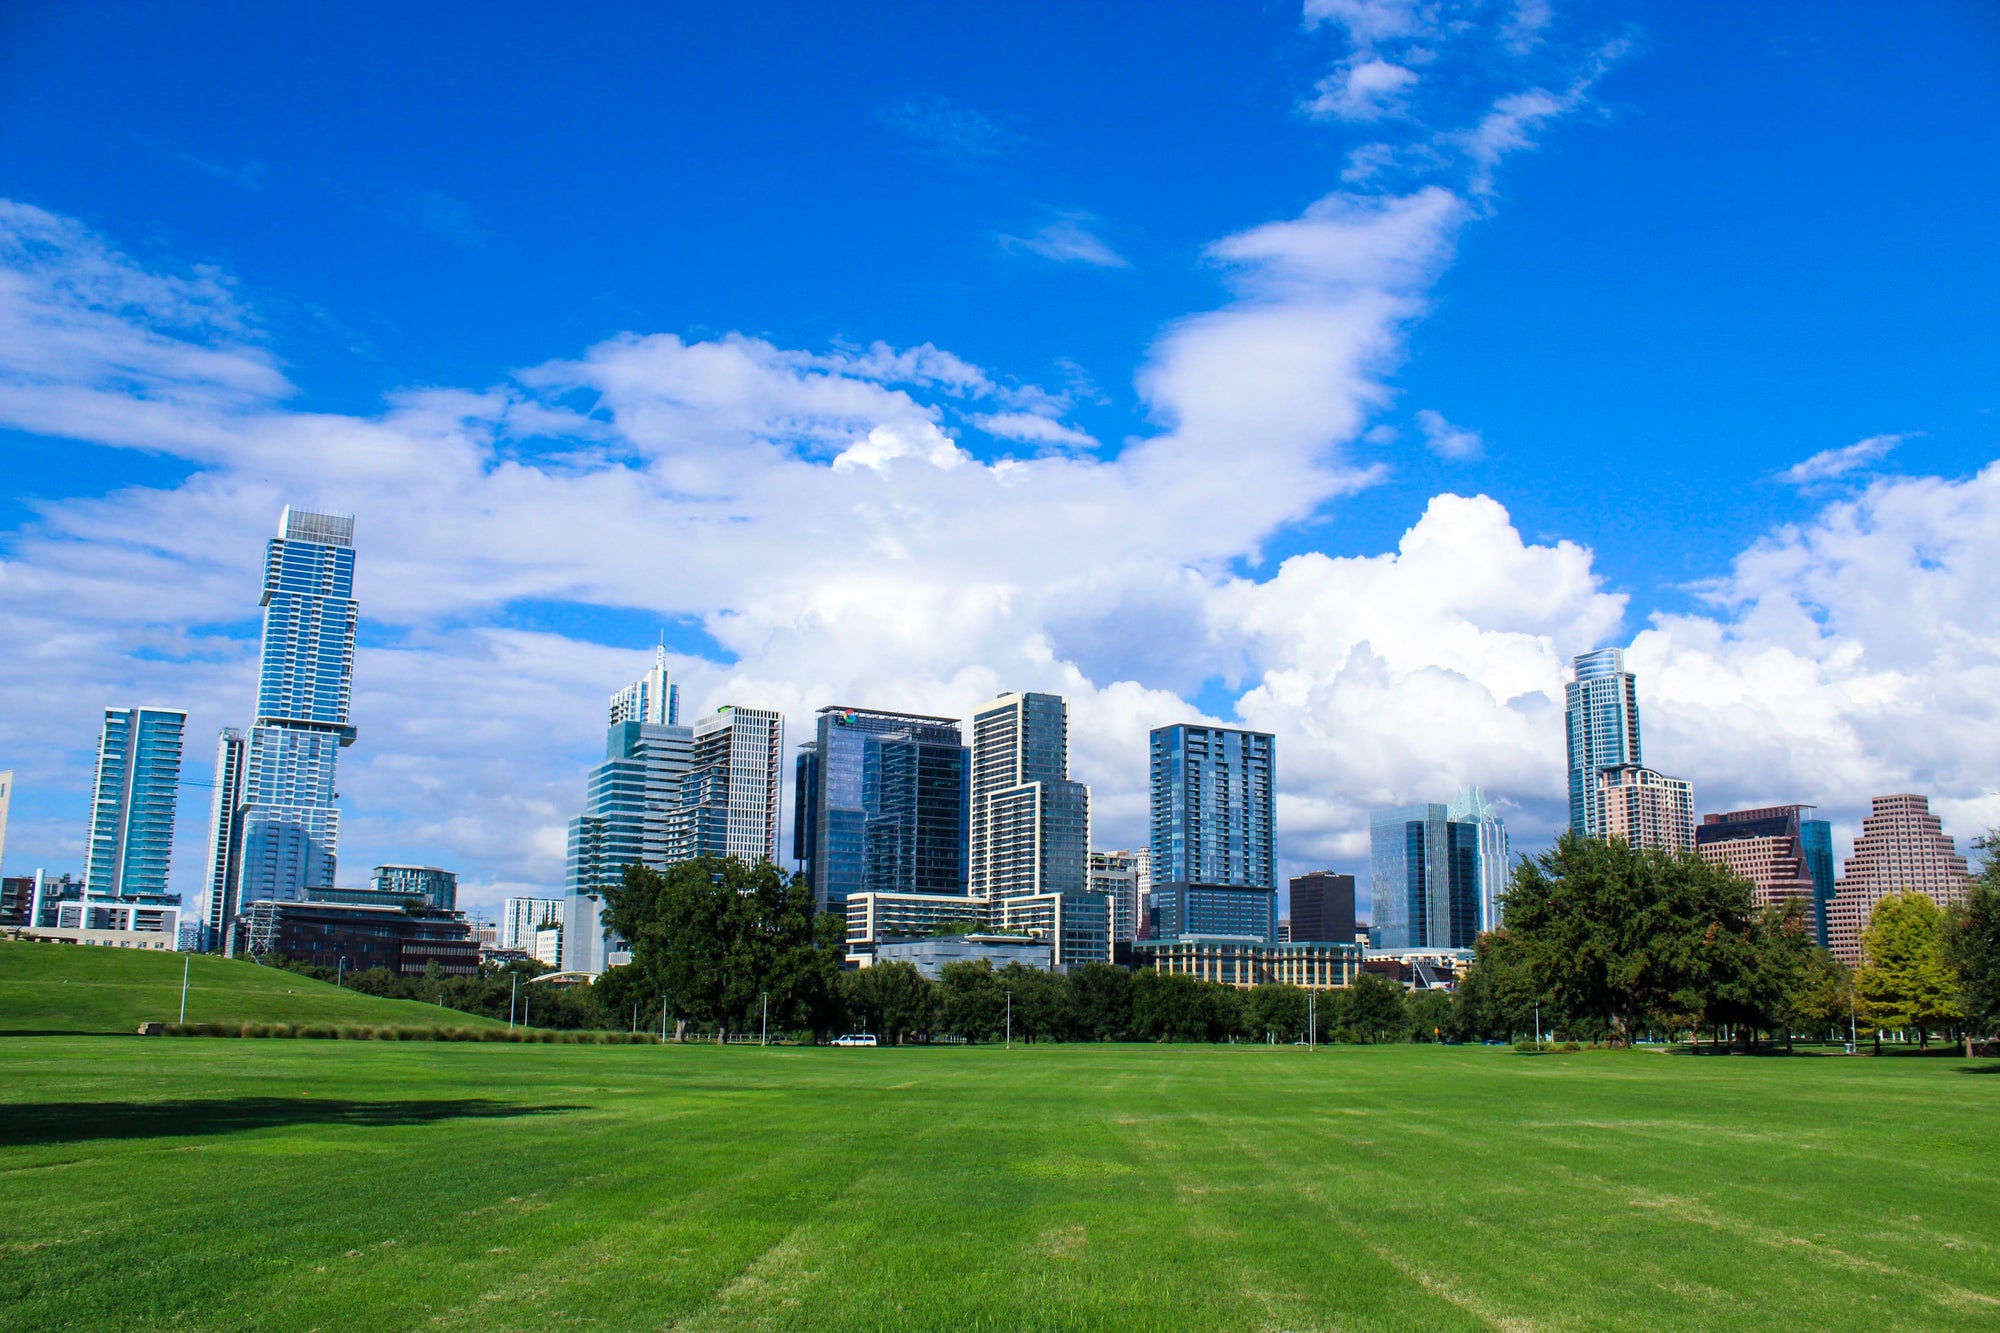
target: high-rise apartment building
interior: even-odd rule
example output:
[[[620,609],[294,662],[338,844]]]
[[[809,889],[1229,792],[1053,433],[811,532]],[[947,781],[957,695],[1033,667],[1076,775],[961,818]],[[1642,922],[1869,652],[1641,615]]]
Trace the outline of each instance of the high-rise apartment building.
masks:
[[[352,744],[357,733],[349,718],[358,605],[353,596],[353,517],[285,507],[275,537],[267,543],[262,596],[264,619],[255,721],[245,736],[225,731],[220,741],[211,824],[208,917],[218,931],[240,908],[256,901],[306,901],[308,889],[335,884],[338,837],[336,762],[338,749]]]
[[[692,724],[692,767],[684,790],[677,822],[675,860],[704,856],[734,856],[750,864],[777,862],[783,722],[779,712],[730,705]]]
[[[421,898],[429,907],[447,910],[456,910],[457,877],[455,873],[432,866],[398,865],[382,865],[374,868],[369,889],[376,894]]]
[[[1088,889],[1089,788],[1068,778],[1067,711],[1063,698],[1047,693],[1013,693],[1000,696],[975,712],[972,722],[969,787],[969,892],[976,896],[1000,898],[1040,893],[1082,893]]]
[[[166,895],[175,819],[186,712],[176,709],[137,707],[106,709],[98,748],[85,876],[86,893],[92,897]]]
[[[1144,851],[1118,850],[1107,852],[1091,852],[1089,859],[1089,892],[1105,896],[1110,906],[1112,940],[1114,944],[1131,942],[1136,937],[1144,891],[1149,888],[1144,863],[1148,857]]]
[[[1481,919],[1480,828],[1477,823],[1452,820],[1446,804],[1416,804],[1376,813],[1371,819],[1371,872],[1372,932],[1377,946],[1384,949],[1471,948],[1479,932]]]
[[[1290,941],[1351,944],[1357,939],[1356,884],[1354,875],[1325,871],[1317,871],[1289,879],[1290,921]]]
[[[816,739],[802,750],[798,774],[804,787],[799,802],[801,841],[796,843],[819,910],[843,912],[849,895],[864,893],[967,894],[968,757],[956,719],[830,705],[818,711]]]
[[[1479,931],[1486,932],[1497,930],[1502,922],[1503,904],[1512,872],[1509,840],[1504,821],[1478,786],[1460,790],[1448,805],[1448,819],[1475,826],[1478,854]]]
[[[1606,836],[1599,774],[1606,768],[1643,764],[1635,677],[1625,669],[1623,649],[1603,648],[1575,657],[1572,678],[1565,687],[1570,828],[1577,836]]]
[[[1691,781],[1670,777],[1636,764],[1608,767],[1599,772],[1597,805],[1598,826],[1596,836],[1622,838],[1635,848],[1650,847],[1683,852],[1695,849],[1694,800]]]
[[[511,897],[504,900],[496,941],[500,948],[522,950],[532,953],[535,948],[535,933],[545,927],[562,925],[565,903],[559,899],[528,897]]]
[[[1792,900],[1803,902],[1817,942],[1827,943],[1826,903],[1831,899],[1834,879],[1830,822],[1805,817],[1810,805],[1787,805],[1705,815],[1695,830],[1695,849],[1700,855],[1752,884],[1758,907],[1781,905]]]
[[[1914,891],[1924,893],[1943,907],[1964,901],[1971,877],[1966,859],[1957,853],[1954,839],[1943,832],[1939,818],[1930,812],[1926,796],[1904,793],[1874,797],[1851,855],[1845,862],[1829,912],[1829,948],[1851,967],[1863,961],[1860,939],[1878,902],[1890,893]]]
[[[1179,724],[1153,730],[1150,737],[1151,869],[1155,884],[1195,883],[1276,889],[1274,803],[1275,738],[1271,734],[1230,728]]]

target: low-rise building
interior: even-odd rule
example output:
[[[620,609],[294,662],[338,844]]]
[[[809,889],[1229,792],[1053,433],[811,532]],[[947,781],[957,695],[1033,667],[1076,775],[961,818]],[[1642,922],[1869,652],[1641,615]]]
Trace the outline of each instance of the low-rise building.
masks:
[[[850,893],[845,902],[847,962],[860,966],[883,939],[930,935],[942,926],[958,924],[989,925],[987,901],[962,895],[885,892]]]
[[[1026,933],[1047,940],[1053,948],[1053,967],[1063,971],[1090,963],[1110,963],[1112,956],[1111,924],[1114,907],[1106,895],[1090,893],[1070,894],[1050,893],[993,899],[988,905],[988,920],[1001,931]]]
[[[233,923],[225,951],[231,956],[260,957],[267,953],[331,968],[344,964],[349,971],[383,967],[399,975],[421,975],[433,961],[446,975],[475,976],[479,969],[479,948],[462,913],[440,909],[336,902],[283,902],[264,900],[252,903]]]
[[[1033,936],[980,933],[911,939],[885,939],[878,942],[872,954],[863,962],[863,966],[892,961],[908,962],[929,979],[938,979],[947,963],[985,961],[997,969],[1011,962],[1043,970],[1053,970],[1053,946],[1049,940]]]
[[[1329,990],[1349,986],[1361,968],[1364,950],[1357,945],[1332,942],[1302,942],[1278,943],[1252,936],[1207,936],[1183,935],[1172,939],[1140,940],[1133,945],[1134,966],[1247,989],[1258,985],[1285,984],[1312,990]]]

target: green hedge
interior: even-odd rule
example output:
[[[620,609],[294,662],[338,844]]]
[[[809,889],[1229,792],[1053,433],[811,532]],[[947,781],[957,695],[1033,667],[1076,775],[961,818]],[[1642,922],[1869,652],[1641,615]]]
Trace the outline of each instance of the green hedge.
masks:
[[[660,1038],[651,1034],[608,1031],[499,1028],[376,1026],[311,1024],[261,1023],[232,1024],[166,1023],[164,1035],[189,1037],[270,1038],[399,1041],[511,1042],[518,1043],[623,1045],[660,1044]]]

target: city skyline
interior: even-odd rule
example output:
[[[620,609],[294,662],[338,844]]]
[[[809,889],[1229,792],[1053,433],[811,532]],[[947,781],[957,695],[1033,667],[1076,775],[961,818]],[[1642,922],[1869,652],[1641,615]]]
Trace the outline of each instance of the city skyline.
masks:
[[[829,699],[962,718],[1000,689],[1062,694],[1099,849],[1146,841],[1145,733],[1184,720],[1280,737],[1278,875],[1365,866],[1369,812],[1482,785],[1525,852],[1566,823],[1561,723],[1566,662],[1612,644],[1639,675],[1648,765],[1694,783],[1696,814],[1815,802],[1844,858],[1874,795],[1921,791],[1962,847],[2000,818],[1988,757],[2000,742],[1977,685],[2000,659],[2000,621],[1981,579],[2000,553],[1988,300],[2000,282],[1977,191],[1993,167],[1999,94],[1968,62],[1983,38],[1960,10],[1821,16],[1808,46],[1763,11],[1717,32],[1686,15],[1545,7],[1534,24],[1358,29],[1348,8],[1311,7],[1179,15],[1157,59],[1125,61],[1122,25],[1082,13],[1062,51],[1028,50],[1005,14],[966,11],[893,31],[838,79],[802,61],[821,132],[801,156],[786,112],[572,87],[517,93],[484,76],[446,128],[418,82],[383,116],[324,116],[314,95],[368,78],[362,43],[331,43],[310,71],[254,62],[224,16],[134,16],[111,33],[55,8],[2,100],[46,134],[0,136],[12,198],[0,203],[0,420],[12,486],[0,502],[0,763],[14,772],[8,865],[82,870],[95,722],[106,705],[160,698],[188,708],[195,778],[256,691],[258,546],[282,505],[365,516],[353,709],[367,740],[339,756],[340,853],[358,867],[403,860],[457,867],[468,904],[556,888],[579,775],[601,752],[602,681],[635,680],[664,652],[688,719],[741,700],[781,713],[797,740]],[[606,57],[629,74],[735,78],[746,52],[845,50],[821,19],[760,33],[725,15],[682,35],[638,21]],[[268,114],[219,124],[176,71],[217,61],[267,79]],[[197,789],[182,790],[171,887],[193,903],[208,859]],[[709,156],[630,154],[585,127],[599,113],[667,142],[731,145]],[[533,35],[494,17],[493,69],[533,65]],[[483,129],[518,117],[570,131],[510,135],[501,171]],[[1391,96],[1347,78],[1379,64],[1408,76]],[[829,208],[778,209],[806,181]],[[469,55],[412,38],[444,70]],[[272,22],[317,35],[326,19],[291,13]]]

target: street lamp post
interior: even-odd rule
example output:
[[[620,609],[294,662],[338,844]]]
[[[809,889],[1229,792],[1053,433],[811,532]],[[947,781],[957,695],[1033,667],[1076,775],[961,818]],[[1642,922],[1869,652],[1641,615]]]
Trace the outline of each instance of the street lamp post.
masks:
[[[1007,1004],[1006,1017],[1006,1048],[1011,1050],[1011,988],[1005,992]]]
[[[344,965],[346,960],[344,955],[338,959],[336,984],[338,989],[344,987]]]
[[[520,974],[515,971],[512,975],[512,985],[510,991],[509,1029],[513,1028],[515,1021]]]
[[[189,970],[191,966],[191,956],[184,956],[184,972],[180,1003],[179,1024],[185,1025],[186,1001],[187,997]]]
[[[768,991],[761,992],[762,1000],[762,1017],[760,1035],[760,1046],[768,1046]]]

